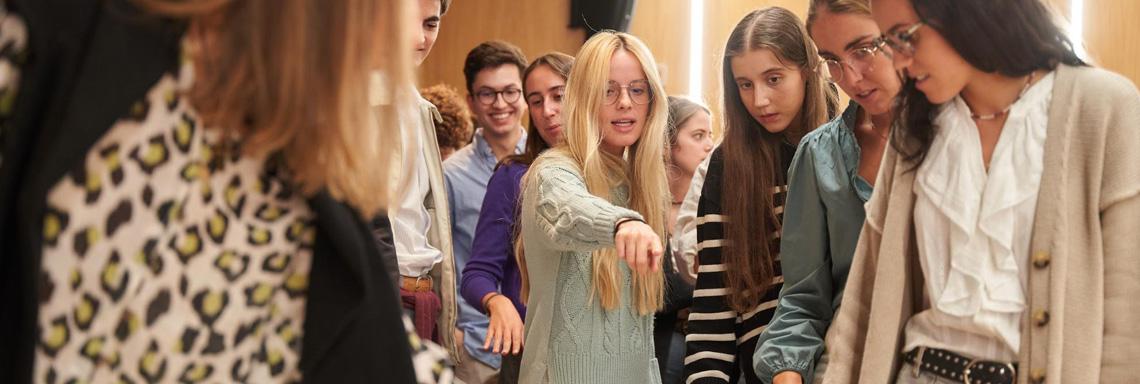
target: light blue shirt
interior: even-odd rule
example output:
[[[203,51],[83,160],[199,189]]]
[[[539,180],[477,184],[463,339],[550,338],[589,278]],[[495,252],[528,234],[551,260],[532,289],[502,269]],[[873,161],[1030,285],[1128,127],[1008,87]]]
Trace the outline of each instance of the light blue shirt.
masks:
[[[474,235],[488,183],[498,162],[488,142],[483,137],[481,128],[474,133],[474,141],[450,156],[443,164],[452,228],[454,258],[457,276],[464,268],[470,258]],[[457,326],[464,334],[464,346],[469,354],[476,359],[498,370],[501,363],[501,356],[483,348],[489,324],[489,318],[462,298],[458,291],[457,284],[457,292],[459,311]],[[516,154],[524,151],[527,137],[524,131],[516,146]]]

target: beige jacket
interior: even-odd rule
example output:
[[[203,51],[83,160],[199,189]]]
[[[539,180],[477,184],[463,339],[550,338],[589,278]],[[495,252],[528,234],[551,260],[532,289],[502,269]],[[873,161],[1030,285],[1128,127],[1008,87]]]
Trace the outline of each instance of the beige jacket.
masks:
[[[1140,95],[1128,79],[1100,69],[1060,66],[1056,71],[1045,152],[1044,167],[1031,244],[1031,262],[1021,267],[1028,272],[1028,309],[1023,318],[1018,383],[1123,383],[1140,382],[1140,306],[1135,302],[1140,296]],[[902,160],[897,152],[889,149],[883,159],[841,305],[826,339],[829,360],[824,383],[892,383],[899,368],[904,326],[911,316],[929,306],[923,303],[923,276],[917,258],[913,220],[915,164]]]
[[[430,191],[425,198],[424,205],[432,219],[432,224],[427,235],[428,243],[440,251],[443,257],[442,261],[434,266],[429,273],[434,282],[433,289],[441,298],[442,309],[437,324],[442,346],[449,352],[451,359],[457,364],[461,362],[455,332],[458,313],[457,300],[457,273],[454,261],[450,218],[441,157],[435,128],[435,124],[443,120],[437,108],[421,96],[418,101],[418,124],[410,124],[423,131],[423,147],[410,149],[423,154],[427,165]],[[398,189],[401,164],[398,160],[392,162],[390,174],[394,191]],[[400,148],[392,154],[395,159],[401,159],[400,151],[408,149]]]

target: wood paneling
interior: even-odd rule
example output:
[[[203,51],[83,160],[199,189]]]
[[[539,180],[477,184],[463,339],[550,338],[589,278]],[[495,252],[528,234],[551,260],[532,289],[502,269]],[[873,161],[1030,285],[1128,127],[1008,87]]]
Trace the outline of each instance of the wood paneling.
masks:
[[[1085,0],[1084,23],[1084,36],[1087,50],[1096,65],[1119,73],[1131,79],[1134,84],[1140,84],[1140,28],[1136,24],[1140,16],[1140,0]]]
[[[530,59],[554,49],[573,55],[581,45],[584,34],[582,30],[568,28],[570,0],[519,1],[515,0],[461,0],[453,3],[453,7],[443,19],[441,32],[434,50],[421,68],[421,85],[428,85],[445,82],[463,91],[462,65],[467,52],[478,43],[491,39],[502,39],[520,46]],[[667,91],[672,94],[687,94],[690,51],[689,0],[639,0],[636,4],[630,32],[643,40],[654,54],[661,68]],[[1135,82],[1140,82],[1140,29],[1131,24],[1140,18],[1140,0],[1085,0],[1084,35],[1088,52],[1098,65],[1125,75]],[[784,6],[803,19],[806,15],[808,0],[705,0],[702,64],[703,99],[714,109],[714,128],[719,124],[721,61],[725,41],[738,20],[752,10],[769,6]],[[1062,15],[1067,17],[1069,0],[1045,0]]]
[[[420,86],[426,86],[442,83],[450,84],[465,95],[465,84],[462,69],[467,53],[479,43],[493,39],[508,41],[520,47],[529,60],[551,51],[559,51],[572,55],[576,54],[584,39],[583,30],[568,28],[570,7],[570,0],[521,1],[517,0],[460,0],[453,3],[447,14],[442,17],[441,29],[434,48],[420,68]]]
[[[670,94],[687,94],[689,87],[688,81],[690,46],[689,0],[641,0],[636,3],[629,32],[641,39],[653,53],[659,67],[659,71],[665,84],[666,91]]]

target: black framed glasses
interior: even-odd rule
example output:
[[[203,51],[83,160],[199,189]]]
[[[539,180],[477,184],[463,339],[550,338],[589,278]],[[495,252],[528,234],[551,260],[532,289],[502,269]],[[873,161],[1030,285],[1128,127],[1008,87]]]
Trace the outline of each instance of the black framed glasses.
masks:
[[[649,103],[652,99],[652,90],[647,80],[635,80],[626,85],[621,85],[615,82],[611,81],[607,84],[604,101],[606,105],[610,105],[615,104],[620,98],[620,94],[624,89],[633,104],[644,105]]]
[[[476,98],[482,105],[490,105],[494,104],[501,94],[503,101],[509,104],[519,101],[523,91],[519,89],[511,87],[506,89],[497,91],[490,89],[481,89],[475,93]]]
[[[841,59],[824,59],[827,78],[833,82],[839,82],[843,80],[845,72],[845,65],[852,71],[864,73],[871,71],[874,67],[873,60],[877,53],[881,52],[886,43],[880,39],[876,39],[867,44],[849,51],[845,58]]]
[[[912,57],[915,51],[914,42],[914,36],[918,29],[926,24],[920,21],[907,27],[901,31],[894,32],[882,35],[879,39],[885,43],[897,54],[901,54],[908,57]]]

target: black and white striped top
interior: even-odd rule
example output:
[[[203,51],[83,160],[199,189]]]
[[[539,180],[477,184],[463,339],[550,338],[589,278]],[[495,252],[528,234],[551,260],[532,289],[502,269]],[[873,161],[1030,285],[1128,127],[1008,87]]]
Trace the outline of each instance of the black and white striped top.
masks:
[[[722,262],[721,250],[725,241],[724,224],[728,215],[723,214],[721,202],[723,198],[750,198],[746,196],[721,196],[724,171],[722,150],[718,148],[712,155],[698,208],[697,227],[697,243],[699,265],[691,312],[688,319],[688,333],[686,340],[685,376],[687,383],[738,383],[742,373],[747,384],[761,383],[754,370],[752,360],[758,338],[772,318],[776,308],[780,286],[784,283],[777,255],[775,268],[775,275],[760,304],[751,310],[743,313],[733,310],[728,303],[723,271],[732,267]],[[784,204],[787,191],[786,182],[773,189],[777,217],[782,221]],[[781,164],[784,177],[795,149],[791,145],[784,145]],[[778,229],[765,235],[772,239],[771,249],[774,255],[778,253],[780,234]]]

